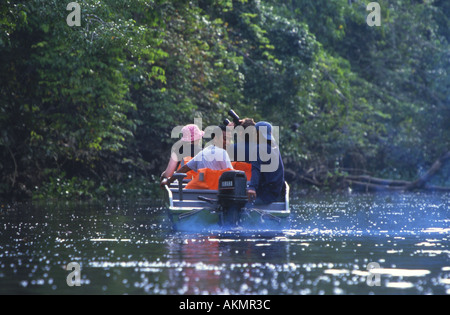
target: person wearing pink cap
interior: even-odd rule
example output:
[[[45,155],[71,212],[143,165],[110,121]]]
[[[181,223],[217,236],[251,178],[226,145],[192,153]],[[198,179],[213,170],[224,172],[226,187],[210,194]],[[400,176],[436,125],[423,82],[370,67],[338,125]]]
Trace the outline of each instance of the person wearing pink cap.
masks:
[[[168,164],[165,170],[161,175],[160,180],[160,186],[163,187],[169,183],[168,179],[173,175],[179,166],[184,166],[187,161],[194,157],[197,152],[196,148],[202,148],[199,145],[204,133],[196,124],[190,124],[185,126],[181,129],[182,135],[181,141],[183,145],[181,147],[183,151],[178,154],[174,151],[172,151]],[[183,150],[188,147],[189,147],[190,145],[190,150]]]
[[[214,130],[211,135],[212,140],[207,147],[206,147],[177,171],[179,173],[187,173],[191,171],[198,172],[204,169],[208,169],[213,171],[228,170],[234,169],[233,168],[227,151],[222,148],[224,143],[227,142],[224,139],[225,135],[222,127],[218,126],[213,127]],[[170,178],[167,182],[169,184],[174,181],[174,178]]]
[[[190,124],[185,126],[181,129],[183,136],[181,140],[185,142],[189,142],[193,143],[194,142],[202,139],[205,131],[201,131],[197,125],[193,124]]]

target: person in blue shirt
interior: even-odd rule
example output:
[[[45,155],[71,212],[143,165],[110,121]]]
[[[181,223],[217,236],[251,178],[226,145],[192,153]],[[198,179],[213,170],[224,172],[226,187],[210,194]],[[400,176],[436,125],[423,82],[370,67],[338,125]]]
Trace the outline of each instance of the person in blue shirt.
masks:
[[[270,123],[264,121],[256,123],[255,127],[257,132],[257,155],[256,160],[251,161],[252,167],[252,175],[250,183],[248,184],[247,193],[250,203],[251,201],[254,205],[263,204],[269,204],[273,202],[278,201],[282,198],[282,192],[285,184],[284,175],[284,167],[278,145],[276,143],[272,133],[273,128]]]

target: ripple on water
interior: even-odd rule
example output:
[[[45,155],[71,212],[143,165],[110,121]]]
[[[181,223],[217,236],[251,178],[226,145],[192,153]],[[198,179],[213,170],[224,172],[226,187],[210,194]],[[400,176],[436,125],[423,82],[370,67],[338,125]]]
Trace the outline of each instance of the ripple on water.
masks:
[[[259,232],[221,233],[210,231],[199,233],[183,234],[171,231],[165,212],[161,208],[124,205],[116,206],[107,205],[70,207],[66,204],[50,206],[18,206],[0,216],[1,239],[0,243],[0,293],[10,293],[13,287],[17,293],[42,293],[51,290],[70,294],[65,283],[66,271],[62,266],[71,261],[81,262],[82,284],[79,292],[96,293],[207,294],[380,294],[388,293],[413,294],[450,294],[450,278],[449,217],[448,196],[406,194],[402,195],[303,196],[293,200],[292,228],[271,233]],[[372,287],[366,284],[368,276],[380,276],[381,285]],[[379,268],[366,270],[370,262],[378,262]]]

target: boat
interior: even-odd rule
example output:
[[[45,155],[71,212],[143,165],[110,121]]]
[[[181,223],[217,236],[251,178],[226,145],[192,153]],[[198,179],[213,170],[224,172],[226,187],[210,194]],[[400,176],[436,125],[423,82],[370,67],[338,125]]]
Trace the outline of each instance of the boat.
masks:
[[[165,187],[167,193],[168,215],[175,231],[200,231],[245,229],[250,230],[281,230],[289,227],[290,208],[289,197],[289,184],[285,182],[282,200],[266,205],[254,205],[248,202],[246,192],[247,180],[243,171],[227,171],[220,177],[218,190],[196,189],[185,189],[190,180],[184,179],[186,175],[177,173],[173,175],[176,179],[171,185]]]

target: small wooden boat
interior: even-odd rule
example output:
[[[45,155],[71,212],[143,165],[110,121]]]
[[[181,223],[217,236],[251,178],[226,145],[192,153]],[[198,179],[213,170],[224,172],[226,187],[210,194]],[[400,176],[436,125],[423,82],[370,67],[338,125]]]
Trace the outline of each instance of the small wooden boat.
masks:
[[[219,181],[219,190],[191,189],[184,189],[189,181],[184,178],[185,174],[174,174],[176,181],[166,188],[168,205],[168,213],[175,230],[182,231],[223,230],[245,229],[254,230],[281,230],[289,227],[290,206],[289,201],[289,185],[285,182],[284,195],[283,200],[266,205],[253,205],[247,202],[246,191],[246,179],[241,181],[245,181],[244,188],[240,187],[239,180],[239,176],[245,177],[245,173],[237,171],[224,172]]]

